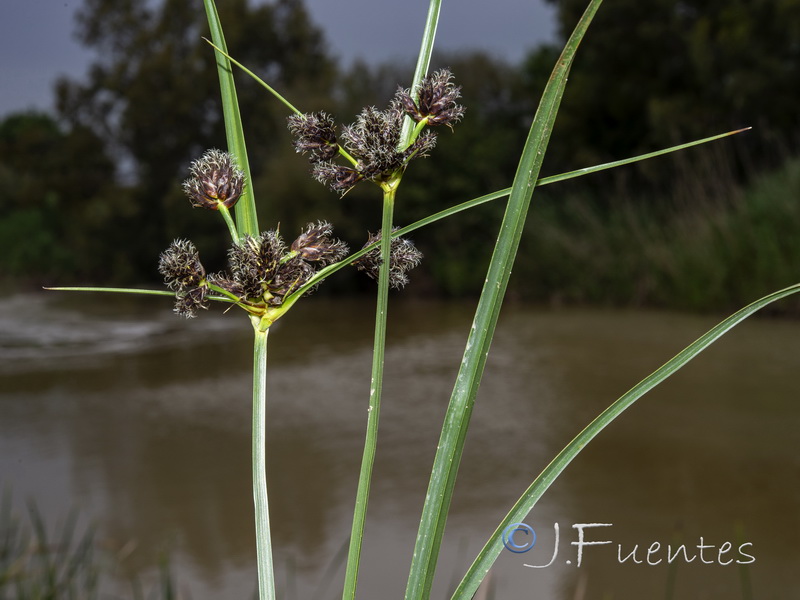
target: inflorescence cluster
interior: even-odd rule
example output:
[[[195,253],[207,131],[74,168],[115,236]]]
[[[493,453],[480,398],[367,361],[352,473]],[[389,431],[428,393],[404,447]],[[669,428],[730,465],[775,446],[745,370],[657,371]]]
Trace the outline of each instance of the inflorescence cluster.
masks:
[[[338,138],[333,117],[323,112],[299,114],[289,118],[288,126],[295,138],[294,145],[298,152],[308,153],[314,177],[340,193],[345,192],[363,179],[380,185],[398,180],[410,160],[427,155],[437,142],[435,133],[425,130],[425,126],[451,125],[462,118],[465,109],[456,103],[461,89],[452,84],[452,73],[443,69],[424,79],[416,89],[416,101],[409,90],[399,89],[387,110],[380,111],[373,107],[364,108],[353,124],[343,128]],[[211,298],[235,303],[254,315],[263,315],[280,308],[286,299],[308,283],[320,269],[344,260],[349,252],[345,243],[332,236],[333,228],[328,222],[310,223],[288,247],[277,230],[267,231],[255,237],[244,235],[235,240],[228,253],[228,271],[208,275],[200,261],[198,250],[190,240],[176,240],[161,254],[158,267],[169,289],[176,293],[175,311],[181,316],[194,317],[200,308],[207,309]],[[182,185],[193,206],[227,213],[242,195],[246,178],[229,153],[210,149],[190,166],[191,177]],[[391,243],[389,279],[391,287],[400,288],[408,282],[407,272],[421,262],[422,255],[411,241],[397,237]],[[374,247],[351,263],[376,280],[382,264],[379,246],[381,237],[380,233],[370,235],[364,247]],[[402,127],[406,114],[416,123],[407,146],[401,147]],[[333,162],[340,155],[350,164],[344,167]]]
[[[207,275],[200,261],[196,247],[189,240],[176,240],[161,254],[158,271],[164,276],[166,285],[176,293],[175,311],[181,316],[194,317],[199,308],[208,309],[208,295],[215,292],[236,302],[250,312],[259,313],[268,308],[281,306],[285,298],[307,283],[319,269],[343,259],[349,250],[342,241],[331,237],[332,226],[326,222],[310,223],[288,248],[278,231],[266,231],[256,237],[245,235],[241,243],[232,245],[228,253],[229,271]]]
[[[411,159],[427,156],[436,144],[436,133],[422,130],[425,126],[452,125],[462,118],[465,109],[455,101],[460,97],[460,88],[452,84],[452,74],[447,70],[440,70],[425,78],[417,88],[418,100],[415,101],[410,90],[399,88],[388,109],[380,111],[373,107],[364,108],[354,123],[342,128],[341,136],[337,136],[336,124],[331,116],[323,112],[297,114],[288,118],[288,126],[294,138],[294,148],[301,153],[308,153],[314,177],[338,192],[345,193],[360,181],[366,180],[381,184],[400,174]],[[401,132],[406,114],[418,124],[407,146],[401,147]],[[346,166],[334,162],[339,154],[350,163]]]
[[[230,153],[212,149],[206,152],[200,159],[192,162],[190,169],[191,177],[183,183],[183,189],[191,201],[192,206],[218,210],[221,205],[228,209],[232,208],[243,192],[245,179],[244,172],[237,167]]]
[[[408,282],[407,272],[418,265],[422,258],[422,253],[417,249],[412,241],[399,237],[394,237],[391,242],[389,285],[396,289],[404,287]],[[362,257],[353,262],[359,271],[363,271],[372,278],[377,280],[382,262],[380,252],[379,243],[381,239],[381,232],[370,234],[364,248],[374,244],[373,248]]]

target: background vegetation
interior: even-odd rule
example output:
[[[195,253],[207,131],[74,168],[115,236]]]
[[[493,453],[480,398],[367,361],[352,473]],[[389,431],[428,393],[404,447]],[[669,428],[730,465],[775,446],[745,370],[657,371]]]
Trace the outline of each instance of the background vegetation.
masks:
[[[800,3],[781,0],[654,1],[617,0],[600,11],[573,71],[542,174],[549,175],[740,127],[753,126],[753,131],[715,145],[541,190],[510,287],[514,296],[544,302],[667,306],[695,309],[727,309],[794,282],[800,270],[800,202],[799,120],[793,89],[800,77]],[[157,282],[156,257],[170,241],[191,231],[209,269],[222,268],[223,230],[199,211],[187,211],[180,187],[189,162],[207,148],[225,145],[212,52],[203,39],[207,25],[194,0],[166,0],[160,4],[86,0],[77,23],[80,40],[98,55],[84,79],[56,82],[57,114],[10,114],[0,125],[0,278],[23,284]],[[442,135],[434,158],[417,165],[404,179],[404,199],[395,220],[402,225],[445,207],[509,185],[529,122],[557,53],[556,46],[535,48],[517,65],[478,53],[436,57],[437,66],[450,66],[462,88],[467,114],[455,133]],[[409,82],[411,64],[340,65],[328,56],[321,30],[310,20],[300,0],[282,0],[256,6],[244,0],[231,0],[219,6],[230,52],[305,110],[325,109],[346,122],[366,103],[385,104],[398,85]],[[341,200],[308,177],[306,161],[293,153],[285,127],[285,110],[247,77],[237,77],[260,213],[289,232],[310,220],[326,217],[355,248],[366,238],[365,224],[377,221],[381,204],[374,190],[356,189]],[[406,293],[460,296],[478,292],[503,206],[500,200],[419,231],[414,238],[427,257]],[[586,2],[565,0],[557,3],[562,32],[569,32]],[[325,290],[357,289],[370,283],[344,274],[333,279]],[[782,303],[780,309],[798,311],[800,304]]]

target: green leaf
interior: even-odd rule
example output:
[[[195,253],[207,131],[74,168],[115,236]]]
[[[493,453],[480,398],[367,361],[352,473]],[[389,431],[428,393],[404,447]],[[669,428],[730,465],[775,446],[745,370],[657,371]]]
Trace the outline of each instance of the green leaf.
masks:
[[[541,473],[515,504],[497,528],[468,571],[453,596],[453,600],[466,600],[472,598],[481,582],[503,548],[502,533],[510,524],[522,521],[545,492],[581,450],[610,423],[641,397],[675,373],[732,328],[769,304],[800,291],[799,283],[766,296],[740,310],[720,323],[688,346],[660,368],[640,382],[606,409],[570,442]]]
[[[411,90],[416,100],[416,94],[414,89],[422,80],[427,74],[432,54],[441,6],[441,0],[430,0],[427,16],[420,48],[414,74],[412,80]],[[405,148],[410,141],[414,126],[413,120],[406,115],[401,132],[399,148]]]
[[[255,237],[260,233],[257,217],[252,180],[234,80],[230,61],[227,57],[227,48],[214,0],[203,0],[214,45],[223,51],[215,50],[228,148],[229,152],[235,157],[239,167],[244,171],[246,184],[244,191],[235,207],[236,223],[239,235],[248,234]]]
[[[521,157],[513,183],[507,207],[449,405],[447,411],[434,463],[418,532],[406,594],[406,600],[423,600],[429,597],[441,542],[471,414],[496,325],[500,309],[523,229],[528,209],[576,50],[601,2],[593,0],[590,4],[567,43],[546,86]]]
[[[709,137],[641,155],[538,179],[535,186],[538,187],[641,161],[716,140],[746,131],[751,128],[745,128]],[[398,229],[392,233],[392,238],[403,236],[415,230],[460,212],[491,201],[508,196],[512,188],[508,187],[470,200],[448,208],[423,218],[411,224]],[[347,266],[374,248],[375,243],[352,254],[342,261],[324,268],[318,272],[304,285],[285,299],[284,306],[294,304],[306,291],[337,271]]]
[[[282,103],[292,112],[296,114],[301,114],[301,111],[294,106],[282,95],[258,76],[254,72],[232,57],[225,51],[220,48],[212,42],[206,40],[217,52],[227,58],[230,62],[238,67]]]
[[[132,294],[153,295],[168,296],[175,297],[175,292],[164,290],[154,290],[130,288],[117,288],[95,287],[78,287],[72,286],[70,287],[45,287],[42,289],[53,291],[70,291],[93,292],[99,292],[122,293]]]

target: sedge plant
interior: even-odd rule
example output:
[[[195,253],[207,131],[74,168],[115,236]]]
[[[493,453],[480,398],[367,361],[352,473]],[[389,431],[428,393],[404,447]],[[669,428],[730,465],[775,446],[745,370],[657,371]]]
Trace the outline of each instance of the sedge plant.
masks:
[[[268,334],[272,324],[287,313],[297,301],[338,270],[352,265],[378,280],[373,356],[364,448],[357,489],[342,598],[355,599],[378,431],[386,340],[389,288],[401,288],[423,256],[403,235],[488,201],[509,198],[442,428],[421,518],[405,596],[406,600],[428,600],[430,593],[469,422],[532,197],[536,187],[651,158],[740,132],[729,132],[643,155],[544,178],[539,175],[572,62],[602,0],[591,1],[565,46],[546,85],[510,187],[470,199],[399,229],[392,220],[404,173],[412,161],[432,154],[437,136],[432,129],[442,125],[452,128],[466,115],[459,102],[459,90],[449,69],[428,73],[442,0],[430,0],[417,66],[408,88],[400,88],[385,111],[367,106],[351,125],[338,129],[333,117],[322,112],[303,112],[228,53],[220,20],[213,0],[203,0],[217,62],[228,151],[210,150],[192,164],[190,177],[183,185],[192,205],[218,212],[231,235],[228,272],[206,274],[194,243],[177,239],[161,255],[158,265],[169,291],[119,288],[56,288],[52,289],[136,293],[173,296],[176,314],[192,317],[215,301],[243,310],[254,331],[253,364],[252,458],[259,597],[264,600],[276,599],[265,464],[265,418]],[[333,226],[326,222],[311,223],[289,244],[278,229],[264,231],[260,228],[233,74],[233,65],[255,79],[288,109],[288,122],[296,150],[309,158],[313,176],[341,195],[362,182],[378,187],[383,207],[380,226],[359,251],[350,253],[344,242],[333,237]],[[771,302],[800,291],[800,283],[764,297],[723,321],[617,400],[559,453],[512,507],[460,582],[452,598],[462,600],[472,598],[503,547],[502,533],[506,527],[523,519],[550,485],[594,436],[640,397],[674,373],[732,327]]]

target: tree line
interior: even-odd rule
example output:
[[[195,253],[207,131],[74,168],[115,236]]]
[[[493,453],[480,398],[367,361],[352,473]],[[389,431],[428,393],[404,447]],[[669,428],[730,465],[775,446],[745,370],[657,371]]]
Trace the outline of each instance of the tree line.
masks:
[[[0,180],[5,191],[0,210],[0,278],[32,283],[132,284],[157,282],[156,257],[174,238],[192,236],[209,266],[223,268],[226,229],[207,212],[191,210],[179,187],[190,161],[207,149],[225,145],[213,52],[205,41],[207,22],[196,0],[165,0],[155,3],[85,0],[77,20],[78,39],[97,54],[83,79],[61,79],[55,84],[56,114],[16,113],[0,123]],[[646,196],[655,216],[692,201],[668,190],[710,189],[722,178],[740,186],[797,153],[799,116],[793,90],[800,78],[800,3],[777,0],[652,1],[619,0],[602,7],[573,68],[543,173],[567,171],[746,126],[755,128],[744,137],[679,156],[542,189],[542,202],[569,200],[599,215],[611,214],[620,202]],[[403,225],[446,207],[509,185],[544,83],[558,55],[559,47],[547,45],[532,49],[517,65],[482,53],[436,55],[434,67],[449,66],[461,88],[467,115],[452,133],[444,131],[431,157],[417,162],[404,179],[395,221]],[[325,110],[346,123],[366,105],[386,106],[398,85],[408,86],[413,64],[338,64],[330,55],[321,29],[310,18],[301,0],[278,0],[268,3],[228,0],[218,5],[230,52],[303,110]],[[357,248],[379,224],[380,200],[376,190],[360,187],[341,198],[309,178],[307,161],[293,152],[286,127],[287,110],[244,73],[235,74],[262,224],[292,233],[309,221],[331,220],[338,235]],[[479,289],[504,204],[500,200],[418,231],[413,237],[426,256],[411,293],[461,295]],[[563,0],[557,4],[562,39],[568,34],[584,4],[583,0]],[[540,290],[518,277],[515,289],[543,300],[558,294],[558,278]],[[357,289],[367,283],[345,274],[328,288]],[[534,274],[535,252],[520,255],[519,271]],[[564,213],[553,222],[573,217]]]

